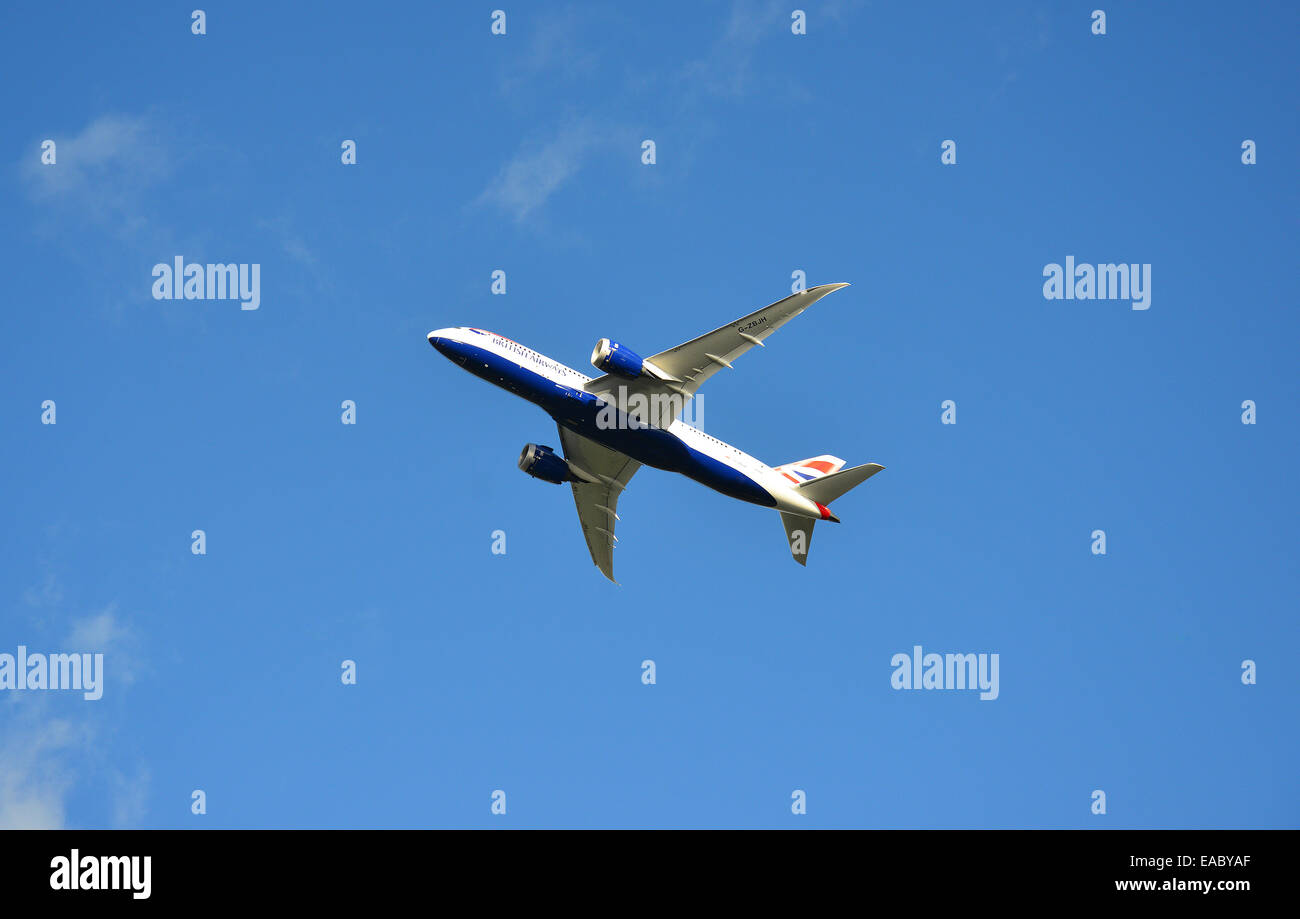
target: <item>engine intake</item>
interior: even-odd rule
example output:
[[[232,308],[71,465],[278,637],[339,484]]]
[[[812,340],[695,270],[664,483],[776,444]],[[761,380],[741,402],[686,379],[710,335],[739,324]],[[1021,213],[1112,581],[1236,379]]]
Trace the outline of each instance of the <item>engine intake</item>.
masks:
[[[603,372],[609,373],[632,379],[640,377],[643,371],[644,363],[642,358],[617,342],[603,337],[596,345],[591,357],[591,364]]]
[[[560,484],[575,479],[566,461],[555,453],[552,447],[530,443],[525,445],[520,455],[518,463],[519,468],[532,477],[554,484]]]

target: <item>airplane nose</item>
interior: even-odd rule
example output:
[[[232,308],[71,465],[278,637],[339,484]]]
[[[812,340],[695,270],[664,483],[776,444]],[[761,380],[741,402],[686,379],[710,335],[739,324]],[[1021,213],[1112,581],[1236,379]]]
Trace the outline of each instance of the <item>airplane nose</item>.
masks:
[[[432,331],[427,336],[429,342],[441,355],[464,366],[465,360],[465,348],[462,340],[456,333],[460,330],[449,328],[445,328]]]
[[[449,346],[451,342],[448,334],[450,330],[444,329],[440,329],[429,332],[427,336],[429,343],[437,350],[445,356],[451,356]]]

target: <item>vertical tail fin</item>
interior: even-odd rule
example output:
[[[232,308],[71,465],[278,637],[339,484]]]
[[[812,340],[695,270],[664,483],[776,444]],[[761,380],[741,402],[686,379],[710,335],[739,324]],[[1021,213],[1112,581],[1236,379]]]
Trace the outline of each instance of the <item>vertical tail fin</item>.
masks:
[[[873,463],[842,469],[843,461],[832,457],[821,457],[777,468],[790,479],[792,474],[808,476],[796,485],[800,493],[821,504],[827,505],[883,469],[881,465]],[[782,512],[781,516],[787,537],[787,544],[795,561],[806,566],[813,528],[816,521],[810,518]],[[817,466],[809,467],[808,463],[838,463],[833,470],[823,470]]]
[[[787,534],[787,544],[795,561],[802,565],[806,566],[808,552],[810,545],[813,528],[816,521],[811,518],[803,517],[783,512],[780,515]]]
[[[838,471],[844,466],[845,460],[829,455],[824,455],[798,461],[775,467],[775,471],[779,472],[794,485],[798,485]]]

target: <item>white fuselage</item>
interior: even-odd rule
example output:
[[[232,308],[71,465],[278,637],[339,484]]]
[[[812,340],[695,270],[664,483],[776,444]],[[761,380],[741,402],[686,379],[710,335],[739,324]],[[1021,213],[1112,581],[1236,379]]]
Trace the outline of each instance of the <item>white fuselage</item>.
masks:
[[[561,424],[648,465],[679,472],[727,495],[811,519],[832,519],[827,509],[800,492],[787,476],[750,455],[677,418],[666,427],[613,431],[601,430],[589,420],[561,419],[573,400],[594,400],[586,389],[590,377],[503,336],[473,327],[439,329],[428,334],[430,341],[443,354],[466,369],[548,410]],[[664,443],[664,436],[672,437],[684,450]]]

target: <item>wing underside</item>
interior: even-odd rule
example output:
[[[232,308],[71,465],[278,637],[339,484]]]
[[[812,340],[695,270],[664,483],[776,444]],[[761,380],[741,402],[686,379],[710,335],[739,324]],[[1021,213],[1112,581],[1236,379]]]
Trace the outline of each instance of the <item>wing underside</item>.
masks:
[[[618,518],[616,510],[620,494],[640,465],[637,461],[560,426],[559,433],[565,459],[597,482],[577,481],[571,483],[580,522],[593,562],[608,579],[613,581],[613,550],[616,542],[615,529]]]

